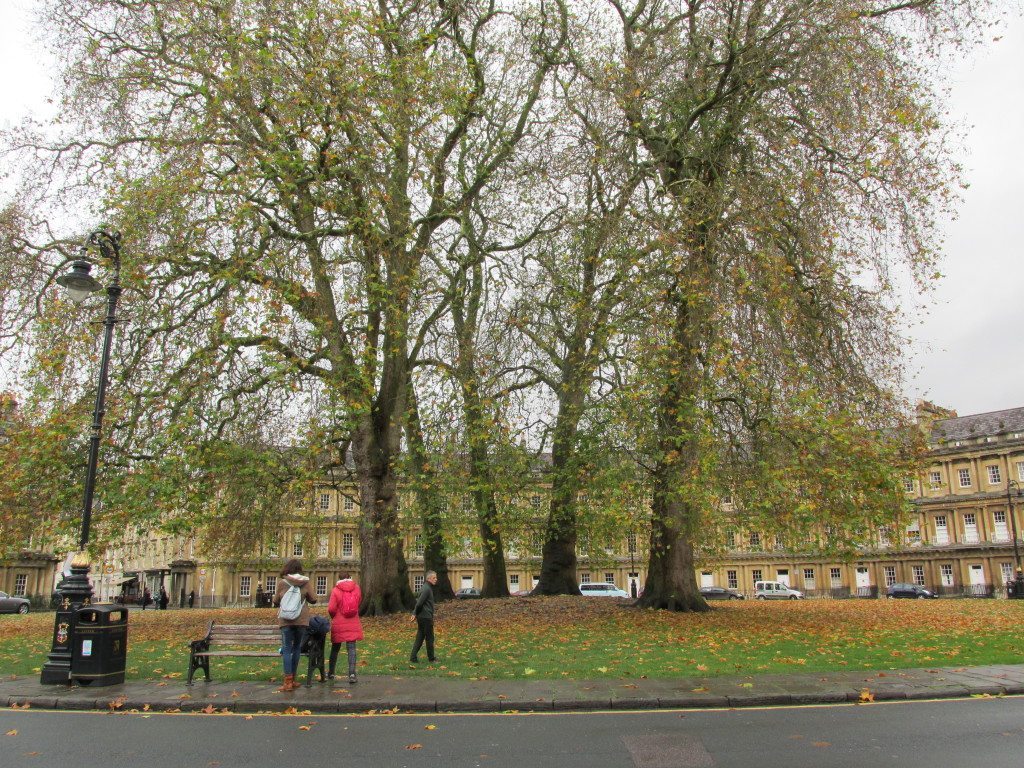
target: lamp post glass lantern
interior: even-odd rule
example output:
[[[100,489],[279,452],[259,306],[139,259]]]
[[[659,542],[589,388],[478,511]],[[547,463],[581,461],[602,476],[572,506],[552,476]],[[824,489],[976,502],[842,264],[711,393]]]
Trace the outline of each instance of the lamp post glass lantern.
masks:
[[[111,282],[106,288],[107,302],[101,359],[91,431],[87,468],[84,489],[79,547],[70,564],[70,574],[66,573],[57,588],[58,604],[55,619],[51,651],[41,670],[41,684],[68,684],[70,680],[75,611],[92,602],[92,588],[88,576],[90,564],[87,552],[100,443],[105,397],[117,304],[121,291],[119,282],[121,234],[100,229],[91,233],[82,249],[82,258],[73,262],[71,272],[58,278],[57,284],[67,289],[73,301],[78,304],[103,287],[91,274],[92,262],[87,258],[90,248],[97,249],[103,258],[110,261],[112,272]]]

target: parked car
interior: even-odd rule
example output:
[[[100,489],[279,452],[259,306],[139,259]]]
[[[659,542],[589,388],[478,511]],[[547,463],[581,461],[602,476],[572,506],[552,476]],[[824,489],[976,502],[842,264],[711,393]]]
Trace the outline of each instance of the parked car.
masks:
[[[582,595],[586,597],[609,597],[630,598],[629,594],[623,590],[610,583],[584,583],[579,585],[580,590]]]
[[[737,590],[714,586],[700,588],[701,595],[707,600],[736,600],[743,599],[746,597]]]
[[[890,598],[903,598],[916,599],[937,598],[938,595],[922,586],[909,583],[895,583],[887,588],[886,594]]]
[[[466,587],[458,590],[455,594],[455,599],[474,599],[481,598],[481,594],[478,589],[471,587]]]
[[[30,607],[29,600],[24,598],[11,596],[4,592],[0,591],[0,613],[14,613],[25,614],[29,613]]]
[[[771,599],[785,599],[794,600],[803,598],[803,594],[800,590],[793,589],[781,582],[773,581],[757,581],[755,584],[755,595],[756,599],[764,600]]]

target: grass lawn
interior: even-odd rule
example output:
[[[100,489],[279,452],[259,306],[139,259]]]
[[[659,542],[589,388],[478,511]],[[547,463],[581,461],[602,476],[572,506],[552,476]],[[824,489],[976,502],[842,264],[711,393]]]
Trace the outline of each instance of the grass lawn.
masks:
[[[558,678],[627,678],[752,674],[798,670],[878,669],[1024,662],[1024,601],[992,600],[865,600],[751,601],[714,604],[711,613],[677,614],[635,609],[612,599],[559,597],[464,601],[439,605],[436,624],[439,664],[411,668],[407,659],[415,628],[408,615],[364,619],[365,640],[358,645],[361,675],[453,677],[467,679]],[[128,672],[129,679],[180,679],[187,676],[188,640],[201,638],[210,619],[223,623],[277,623],[272,609],[201,609],[130,612]],[[49,649],[54,614],[0,617],[0,674],[37,675]],[[278,659],[211,659],[212,678],[223,680],[273,680],[281,676]]]

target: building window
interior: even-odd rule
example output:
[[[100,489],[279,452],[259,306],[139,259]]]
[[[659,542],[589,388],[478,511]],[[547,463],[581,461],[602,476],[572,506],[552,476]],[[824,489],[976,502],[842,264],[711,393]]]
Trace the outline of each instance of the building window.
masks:
[[[604,579],[605,583],[610,584],[615,584],[614,573],[610,572],[604,572]]]
[[[315,583],[316,596],[322,596],[326,595],[327,589],[327,579],[326,575],[317,575]]]
[[[328,557],[328,552],[329,540],[327,534],[321,534],[318,539],[318,557],[323,558]]]
[[[896,567],[892,565],[887,565],[883,568],[884,572],[885,586],[888,587],[896,583]]]
[[[251,594],[251,576],[244,575],[240,577],[239,590],[239,596],[243,598],[248,598]]]
[[[277,558],[279,555],[279,543],[275,540],[268,545],[268,556],[272,558]]]
[[[417,534],[414,541],[414,553],[416,557],[423,557],[424,553],[424,542],[422,534]]]
[[[924,586],[925,582],[924,570],[924,566],[920,565],[914,565],[912,568],[914,583],[920,586]]]
[[[353,551],[354,535],[351,533],[344,533],[342,539],[342,556],[348,558],[353,557]]]
[[[475,505],[473,497],[470,495],[465,495],[462,499],[462,511],[465,513],[471,513],[475,511]]]
[[[589,584],[591,580],[590,572],[585,572],[581,574],[581,584]]]
[[[959,485],[962,488],[970,487],[971,483],[970,470],[965,468],[958,469]]]
[[[627,550],[629,554],[635,554],[637,551],[637,536],[633,533],[629,533],[627,536]]]
[[[1001,484],[1001,475],[999,465],[987,465],[988,479],[989,485],[996,485]]]
[[[415,575],[413,581],[414,591],[418,593],[422,588],[424,583],[424,575]]]
[[[993,519],[994,523],[993,538],[994,541],[1005,541],[1009,539],[1006,512],[1002,510],[993,511]]]
[[[1017,461],[1016,464],[1018,478],[1017,479],[1024,482],[1024,461]]]
[[[965,542],[970,543],[977,543],[979,540],[975,513],[964,513],[964,522]]]
[[[941,474],[939,470],[934,470],[929,472],[929,485],[932,490],[938,490],[941,486]]]
[[[940,564],[941,581],[944,586],[953,586],[953,568],[951,564]]]
[[[736,532],[732,529],[728,529],[725,534],[726,546],[731,549],[734,549],[736,546]]]
[[[752,569],[752,580],[756,582],[762,580],[762,569]]]
[[[914,480],[910,478],[903,479],[903,485],[905,492],[910,493],[914,492]]]
[[[275,576],[265,576],[265,590],[267,593],[272,595],[276,593],[276,580],[277,580]]]
[[[729,588],[734,589],[738,589],[738,575],[736,570],[726,570],[727,584]]]
[[[530,503],[533,510],[538,511],[541,509],[541,499],[540,495],[535,494],[530,497]]]
[[[812,590],[816,588],[815,570],[812,568],[805,568],[803,571],[803,581],[805,589]]]
[[[297,537],[293,542],[293,547],[292,549],[293,557],[303,557],[303,546],[302,539]]]
[[[322,493],[320,496],[320,510],[328,510],[330,507],[330,495],[327,493]]]
[[[1005,583],[1010,583],[1013,579],[1013,565],[1010,563],[1001,563],[1000,566],[1004,584]]]
[[[944,545],[949,543],[949,539],[947,521],[945,515],[936,515],[935,520],[936,536],[935,540],[937,544]]]
[[[832,589],[837,589],[842,587],[841,569],[837,567],[832,567],[830,570],[830,584]]]
[[[349,513],[353,512],[355,506],[354,501],[352,497],[346,494],[343,501],[343,508],[344,512]]]
[[[510,591],[519,591],[520,579],[519,574],[511,574],[509,577],[509,585]]]
[[[23,597],[25,596],[27,587],[27,574],[21,573],[16,575],[13,594],[14,596]]]
[[[755,550],[760,549],[761,545],[761,538],[759,532],[751,532],[749,535],[749,545],[751,549]]]

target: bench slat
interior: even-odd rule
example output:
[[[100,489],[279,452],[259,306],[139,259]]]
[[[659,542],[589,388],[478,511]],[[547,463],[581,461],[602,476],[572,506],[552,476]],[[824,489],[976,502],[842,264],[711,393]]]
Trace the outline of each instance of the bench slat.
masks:
[[[195,656],[228,656],[251,657],[276,657],[280,655],[276,652],[270,651],[196,651]]]

